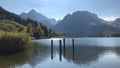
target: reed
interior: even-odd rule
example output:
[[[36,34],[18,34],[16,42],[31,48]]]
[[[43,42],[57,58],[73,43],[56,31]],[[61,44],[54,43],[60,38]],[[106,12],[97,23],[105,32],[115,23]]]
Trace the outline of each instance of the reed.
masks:
[[[27,50],[29,47],[30,49],[31,43],[31,39],[30,35],[24,32],[0,32],[0,55],[5,54],[11,54],[16,53]]]

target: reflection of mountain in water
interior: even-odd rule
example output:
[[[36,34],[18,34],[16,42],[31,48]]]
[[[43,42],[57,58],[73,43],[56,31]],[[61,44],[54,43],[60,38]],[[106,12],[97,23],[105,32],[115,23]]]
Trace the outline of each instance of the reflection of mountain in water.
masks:
[[[104,56],[104,53],[106,53],[110,51],[111,53],[111,51],[117,55],[118,56],[120,56],[120,48],[118,47],[108,47],[104,48],[106,47],[89,46],[74,46],[74,48],[73,50],[73,46],[65,46],[65,50],[64,47],[62,48],[61,53],[59,47],[60,46],[53,47],[53,51],[52,51],[50,46],[43,46],[40,44],[34,44],[35,46],[31,49],[30,50],[20,54],[16,55],[8,56],[4,57],[0,57],[0,68],[15,68],[16,66],[19,67],[23,65],[28,64],[32,67],[34,68],[35,67],[39,64],[40,64],[44,61],[49,60],[47,59],[51,57],[51,62],[52,60],[59,61],[53,58],[61,59],[59,60],[62,61],[71,61],[67,63],[71,63],[72,60],[72,63],[81,65],[82,64],[91,64],[92,62],[96,62],[100,57]],[[57,56],[55,55],[59,56],[59,58],[54,56]],[[64,60],[65,58],[67,60]],[[63,57],[64,59],[62,59]]]
[[[103,56],[105,52],[106,53],[111,52],[117,54],[115,55],[120,56],[120,47],[102,47],[88,46],[75,46],[74,51],[73,50],[72,46],[66,46],[65,52],[65,56],[63,53],[64,58],[68,61],[72,61],[73,63],[81,65],[79,64],[91,64],[92,62],[96,62],[99,58]]]
[[[75,64],[85,64],[89,63],[93,61],[96,61],[99,57],[100,54],[103,53],[104,49],[100,47],[92,47],[80,46],[76,46],[74,50],[75,50],[73,55],[72,48],[71,46],[67,46],[66,49],[64,58],[66,58],[69,62],[69,60],[73,60]]]

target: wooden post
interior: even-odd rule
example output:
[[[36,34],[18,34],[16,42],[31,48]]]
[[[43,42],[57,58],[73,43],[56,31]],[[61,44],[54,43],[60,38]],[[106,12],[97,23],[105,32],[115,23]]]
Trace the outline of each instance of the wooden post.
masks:
[[[74,44],[74,39],[72,39],[72,48],[73,56],[72,54],[73,61],[75,57],[74,56],[74,47],[75,49]]]
[[[51,40],[51,58],[53,61],[53,40]]]
[[[63,40],[63,51],[65,57],[65,37]]]
[[[65,37],[63,40],[63,44],[65,47]]]
[[[59,40],[59,49],[60,61],[62,60],[62,49],[61,40]]]
[[[74,48],[74,39],[72,39],[72,44]]]

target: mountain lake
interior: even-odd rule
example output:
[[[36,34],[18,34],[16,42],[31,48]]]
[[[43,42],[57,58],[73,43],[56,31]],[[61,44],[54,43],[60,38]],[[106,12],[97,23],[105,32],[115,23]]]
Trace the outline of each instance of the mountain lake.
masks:
[[[120,66],[120,38],[116,37],[99,37],[95,38],[91,37],[89,38],[64,38],[66,39],[60,38],[54,38],[46,39],[34,40],[33,43],[34,43],[32,48],[25,52],[19,54],[7,56],[0,56],[0,68],[119,68]]]

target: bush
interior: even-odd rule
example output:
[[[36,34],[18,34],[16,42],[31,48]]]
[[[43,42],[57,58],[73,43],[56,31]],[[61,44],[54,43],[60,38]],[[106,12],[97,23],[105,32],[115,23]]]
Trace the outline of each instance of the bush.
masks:
[[[0,32],[0,52],[1,56],[3,54],[11,54],[16,53],[27,50],[30,46],[31,40],[31,38],[29,34],[22,32]]]

